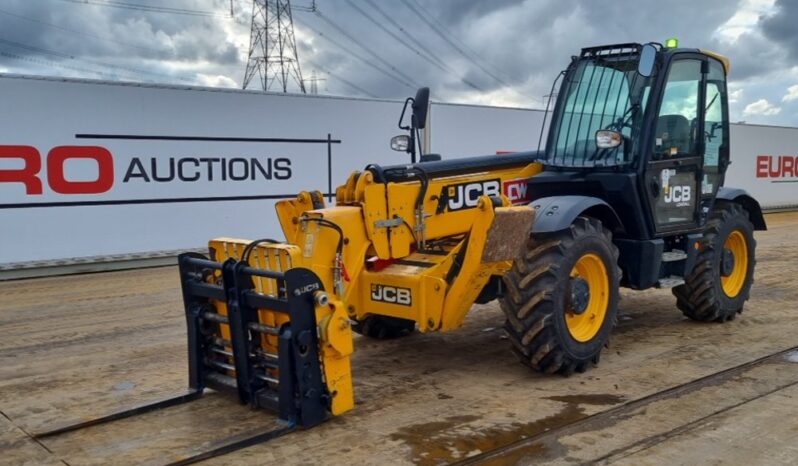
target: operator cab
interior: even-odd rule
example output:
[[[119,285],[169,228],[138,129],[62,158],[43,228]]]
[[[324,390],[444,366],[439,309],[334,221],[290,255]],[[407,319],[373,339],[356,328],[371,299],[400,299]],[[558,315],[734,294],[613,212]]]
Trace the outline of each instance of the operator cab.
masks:
[[[665,44],[620,44],[583,49],[562,74],[562,82],[552,117],[542,161],[546,167],[544,175],[529,179],[533,198],[570,194],[583,194],[603,199],[615,208],[623,226],[615,232],[617,236],[641,240],[701,230],[723,179],[729,160],[729,129],[726,78],[729,60],[717,54],[697,49],[680,48],[674,39]]]
[[[537,221],[532,232],[544,233],[568,227],[574,216],[554,213],[553,209],[596,218],[612,231],[614,242],[620,251],[619,264],[623,270],[623,285],[641,289],[653,286],[673,286],[667,277],[677,284],[693,266],[708,222],[719,204],[735,203],[744,207],[755,229],[766,229],[759,204],[743,190],[723,187],[730,154],[727,87],[728,59],[715,53],[699,49],[679,48],[676,39],[669,39],[665,45],[657,43],[642,44],[631,43],[585,48],[558,77],[551,89],[562,79],[548,130],[546,144],[539,158],[545,171],[528,179],[528,192],[544,225]],[[653,257],[662,259],[642,262],[639,257]]]

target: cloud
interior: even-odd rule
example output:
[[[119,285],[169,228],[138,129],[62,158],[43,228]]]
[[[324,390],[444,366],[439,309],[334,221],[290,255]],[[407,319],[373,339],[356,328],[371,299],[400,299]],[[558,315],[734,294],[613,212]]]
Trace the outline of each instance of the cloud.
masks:
[[[742,88],[738,88],[740,89],[731,90],[729,93],[728,97],[729,103],[735,103],[739,102],[743,95],[744,91]]]
[[[761,19],[761,23],[762,31],[766,37],[785,48],[791,58],[798,59],[798,28],[795,27],[798,22],[798,3],[793,0],[777,0],[775,4],[777,12]]]
[[[734,43],[738,41],[741,36],[752,33],[756,30],[761,17],[766,14],[773,12],[775,0],[742,0],[733,16],[715,30],[715,36],[725,42]]]
[[[761,100],[780,103],[786,88],[796,83],[798,55],[798,0],[702,0],[699,10],[694,0],[668,0],[668,12],[690,11],[677,21],[663,12],[662,0],[620,0],[609,2],[570,0],[405,0],[319,0],[320,13],[294,10],[295,33],[303,76],[324,79],[319,90],[332,94],[401,99],[414,93],[417,86],[430,86],[433,99],[442,101],[543,108],[543,96],[549,94],[553,80],[582,47],[614,43],[660,41],[675,35],[683,46],[707,48],[728,55],[733,65],[729,80],[731,119],[740,120],[745,110],[742,88],[748,101]],[[234,1],[234,16],[229,19],[230,0],[170,0],[170,7],[217,12],[221,15],[212,18],[159,13],[61,1],[2,0],[0,7],[0,38],[26,47],[0,42],[0,66],[16,73],[36,74],[233,87],[241,86],[250,38],[248,1]],[[798,125],[798,113],[786,111],[760,114],[762,121]],[[371,22],[359,9],[377,21]],[[288,91],[298,91],[293,82]]]
[[[790,86],[787,90],[787,95],[786,93],[781,100],[786,102],[798,99],[798,84]]]
[[[209,75],[200,73],[197,75],[198,83],[203,86],[214,87],[231,88],[235,88],[239,87],[238,82],[232,78],[222,75]]]
[[[139,81],[190,84],[200,82],[199,74],[216,75],[228,75],[224,71],[227,66],[238,68],[241,53],[235,41],[236,36],[228,33],[227,26],[233,22],[222,17],[202,17],[148,12],[125,8],[112,8],[89,4],[66,2],[33,2],[22,0],[4,0],[0,8],[0,65],[39,74]],[[175,6],[196,9],[213,9],[213,4],[193,5],[184,0],[174,2]]]
[[[772,104],[766,99],[760,99],[746,106],[743,112],[744,115],[765,116],[772,116],[777,115],[781,112],[781,108],[776,106]]]

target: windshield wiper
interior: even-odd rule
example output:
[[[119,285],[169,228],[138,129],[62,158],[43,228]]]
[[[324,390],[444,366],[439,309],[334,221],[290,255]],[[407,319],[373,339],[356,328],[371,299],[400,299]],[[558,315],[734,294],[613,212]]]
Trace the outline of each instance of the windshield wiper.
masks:
[[[620,132],[628,123],[633,117],[636,113],[640,106],[639,104],[632,104],[627,110],[624,114],[615,121],[611,123],[604,129],[609,130],[615,129]]]

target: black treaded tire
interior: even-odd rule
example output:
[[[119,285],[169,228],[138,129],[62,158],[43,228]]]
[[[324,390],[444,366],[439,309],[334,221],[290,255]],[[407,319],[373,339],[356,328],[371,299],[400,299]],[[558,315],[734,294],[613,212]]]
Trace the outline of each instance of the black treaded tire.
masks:
[[[579,216],[568,229],[555,233],[531,236],[524,255],[515,260],[511,269],[505,275],[506,293],[499,303],[506,317],[505,330],[514,352],[525,365],[542,372],[569,375],[575,372],[584,372],[590,364],[598,364],[601,349],[607,344],[612,330],[616,323],[621,271],[618,265],[618,248],[613,244],[611,234],[598,219]],[[566,308],[570,293],[570,275],[573,267],[582,256],[589,253],[599,256],[605,268],[608,281],[608,302],[604,319],[595,335],[581,343],[573,337],[566,323]]]
[[[718,201],[707,223],[696,264],[685,279],[685,283],[671,290],[677,299],[677,307],[688,317],[697,321],[707,321],[725,322],[734,319],[738,313],[742,313],[744,304],[748,299],[754,275],[756,242],[753,236],[754,229],[747,212],[742,206],[737,203]],[[739,293],[733,297],[728,296],[724,291],[721,280],[721,258],[726,238],[735,230],[740,231],[746,239],[748,260],[745,281]]]
[[[352,328],[355,332],[368,337],[376,339],[390,339],[397,338],[409,335],[415,331],[415,321],[388,316],[378,315],[368,315],[363,319],[355,323]]]

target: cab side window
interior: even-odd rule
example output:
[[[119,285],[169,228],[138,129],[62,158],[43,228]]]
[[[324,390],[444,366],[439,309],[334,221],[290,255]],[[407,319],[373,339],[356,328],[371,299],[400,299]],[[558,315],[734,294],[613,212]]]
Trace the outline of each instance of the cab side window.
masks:
[[[699,91],[701,83],[701,60],[693,59],[681,59],[673,62],[670,68],[657,120],[654,144],[654,160],[663,160],[675,157],[698,156],[698,146],[695,135],[698,126],[699,104]]]

